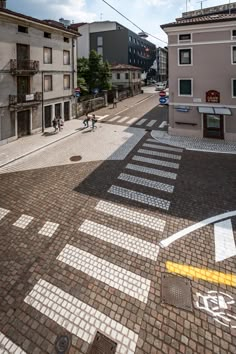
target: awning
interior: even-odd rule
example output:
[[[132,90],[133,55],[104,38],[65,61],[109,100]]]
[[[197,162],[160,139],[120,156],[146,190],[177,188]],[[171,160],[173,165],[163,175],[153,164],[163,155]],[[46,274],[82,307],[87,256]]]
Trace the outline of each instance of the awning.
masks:
[[[210,114],[227,115],[232,115],[232,113],[230,109],[231,108],[223,107],[207,107],[202,106],[198,107],[199,114],[200,113]]]

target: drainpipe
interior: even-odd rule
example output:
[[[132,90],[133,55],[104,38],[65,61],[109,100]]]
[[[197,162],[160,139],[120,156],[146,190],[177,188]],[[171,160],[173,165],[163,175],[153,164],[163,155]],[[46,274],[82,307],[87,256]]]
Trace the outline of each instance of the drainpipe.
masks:
[[[44,71],[42,71],[41,80],[42,78],[42,131],[44,134],[44,127],[45,126],[44,122],[45,124],[44,119]]]

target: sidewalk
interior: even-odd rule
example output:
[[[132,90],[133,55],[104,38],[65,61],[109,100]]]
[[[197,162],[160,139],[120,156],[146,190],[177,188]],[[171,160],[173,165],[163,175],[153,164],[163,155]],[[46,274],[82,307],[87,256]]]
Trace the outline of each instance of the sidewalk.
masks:
[[[184,148],[187,150],[206,152],[224,153],[231,154],[236,154],[236,142],[226,142],[221,140],[215,139],[211,139],[203,138],[203,139],[191,137],[173,136],[170,135],[166,132],[160,131],[156,131],[152,130],[151,134],[154,139],[161,143],[178,147]]]

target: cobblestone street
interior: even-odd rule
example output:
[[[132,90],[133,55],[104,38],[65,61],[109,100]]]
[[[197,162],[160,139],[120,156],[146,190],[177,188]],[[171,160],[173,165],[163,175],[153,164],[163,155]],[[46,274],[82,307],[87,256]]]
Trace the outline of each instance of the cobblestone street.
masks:
[[[125,128],[104,124],[100,133],[80,135],[83,145],[77,145],[78,136],[74,135],[13,164],[2,168],[0,172],[0,273],[0,353],[55,353],[55,343],[59,335],[69,335],[70,347],[67,353],[87,354],[98,330],[117,343],[117,354],[137,354],[234,354],[236,345],[236,272],[235,257],[236,213],[236,190],[235,155],[191,151],[158,142],[152,138],[151,134],[137,127]],[[190,280],[189,294],[173,285],[169,291],[183,304],[174,306],[163,292],[164,278],[180,276]],[[110,156],[96,151],[102,148],[106,134]],[[76,163],[69,162],[69,156],[76,155],[76,148],[83,159]],[[113,149],[109,138],[112,133],[115,139]],[[94,151],[96,158],[92,159],[89,147]]]

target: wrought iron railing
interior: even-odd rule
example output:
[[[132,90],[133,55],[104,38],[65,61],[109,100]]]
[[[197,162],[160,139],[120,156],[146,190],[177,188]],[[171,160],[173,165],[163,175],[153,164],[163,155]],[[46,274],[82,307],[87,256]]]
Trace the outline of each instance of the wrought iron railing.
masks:
[[[41,92],[37,92],[33,94],[9,95],[9,105],[26,104],[30,105],[33,104],[38,104],[41,100],[42,102],[42,94]]]
[[[13,73],[26,72],[35,73],[39,71],[39,61],[31,60],[23,60],[11,59],[10,62],[10,71]]]

